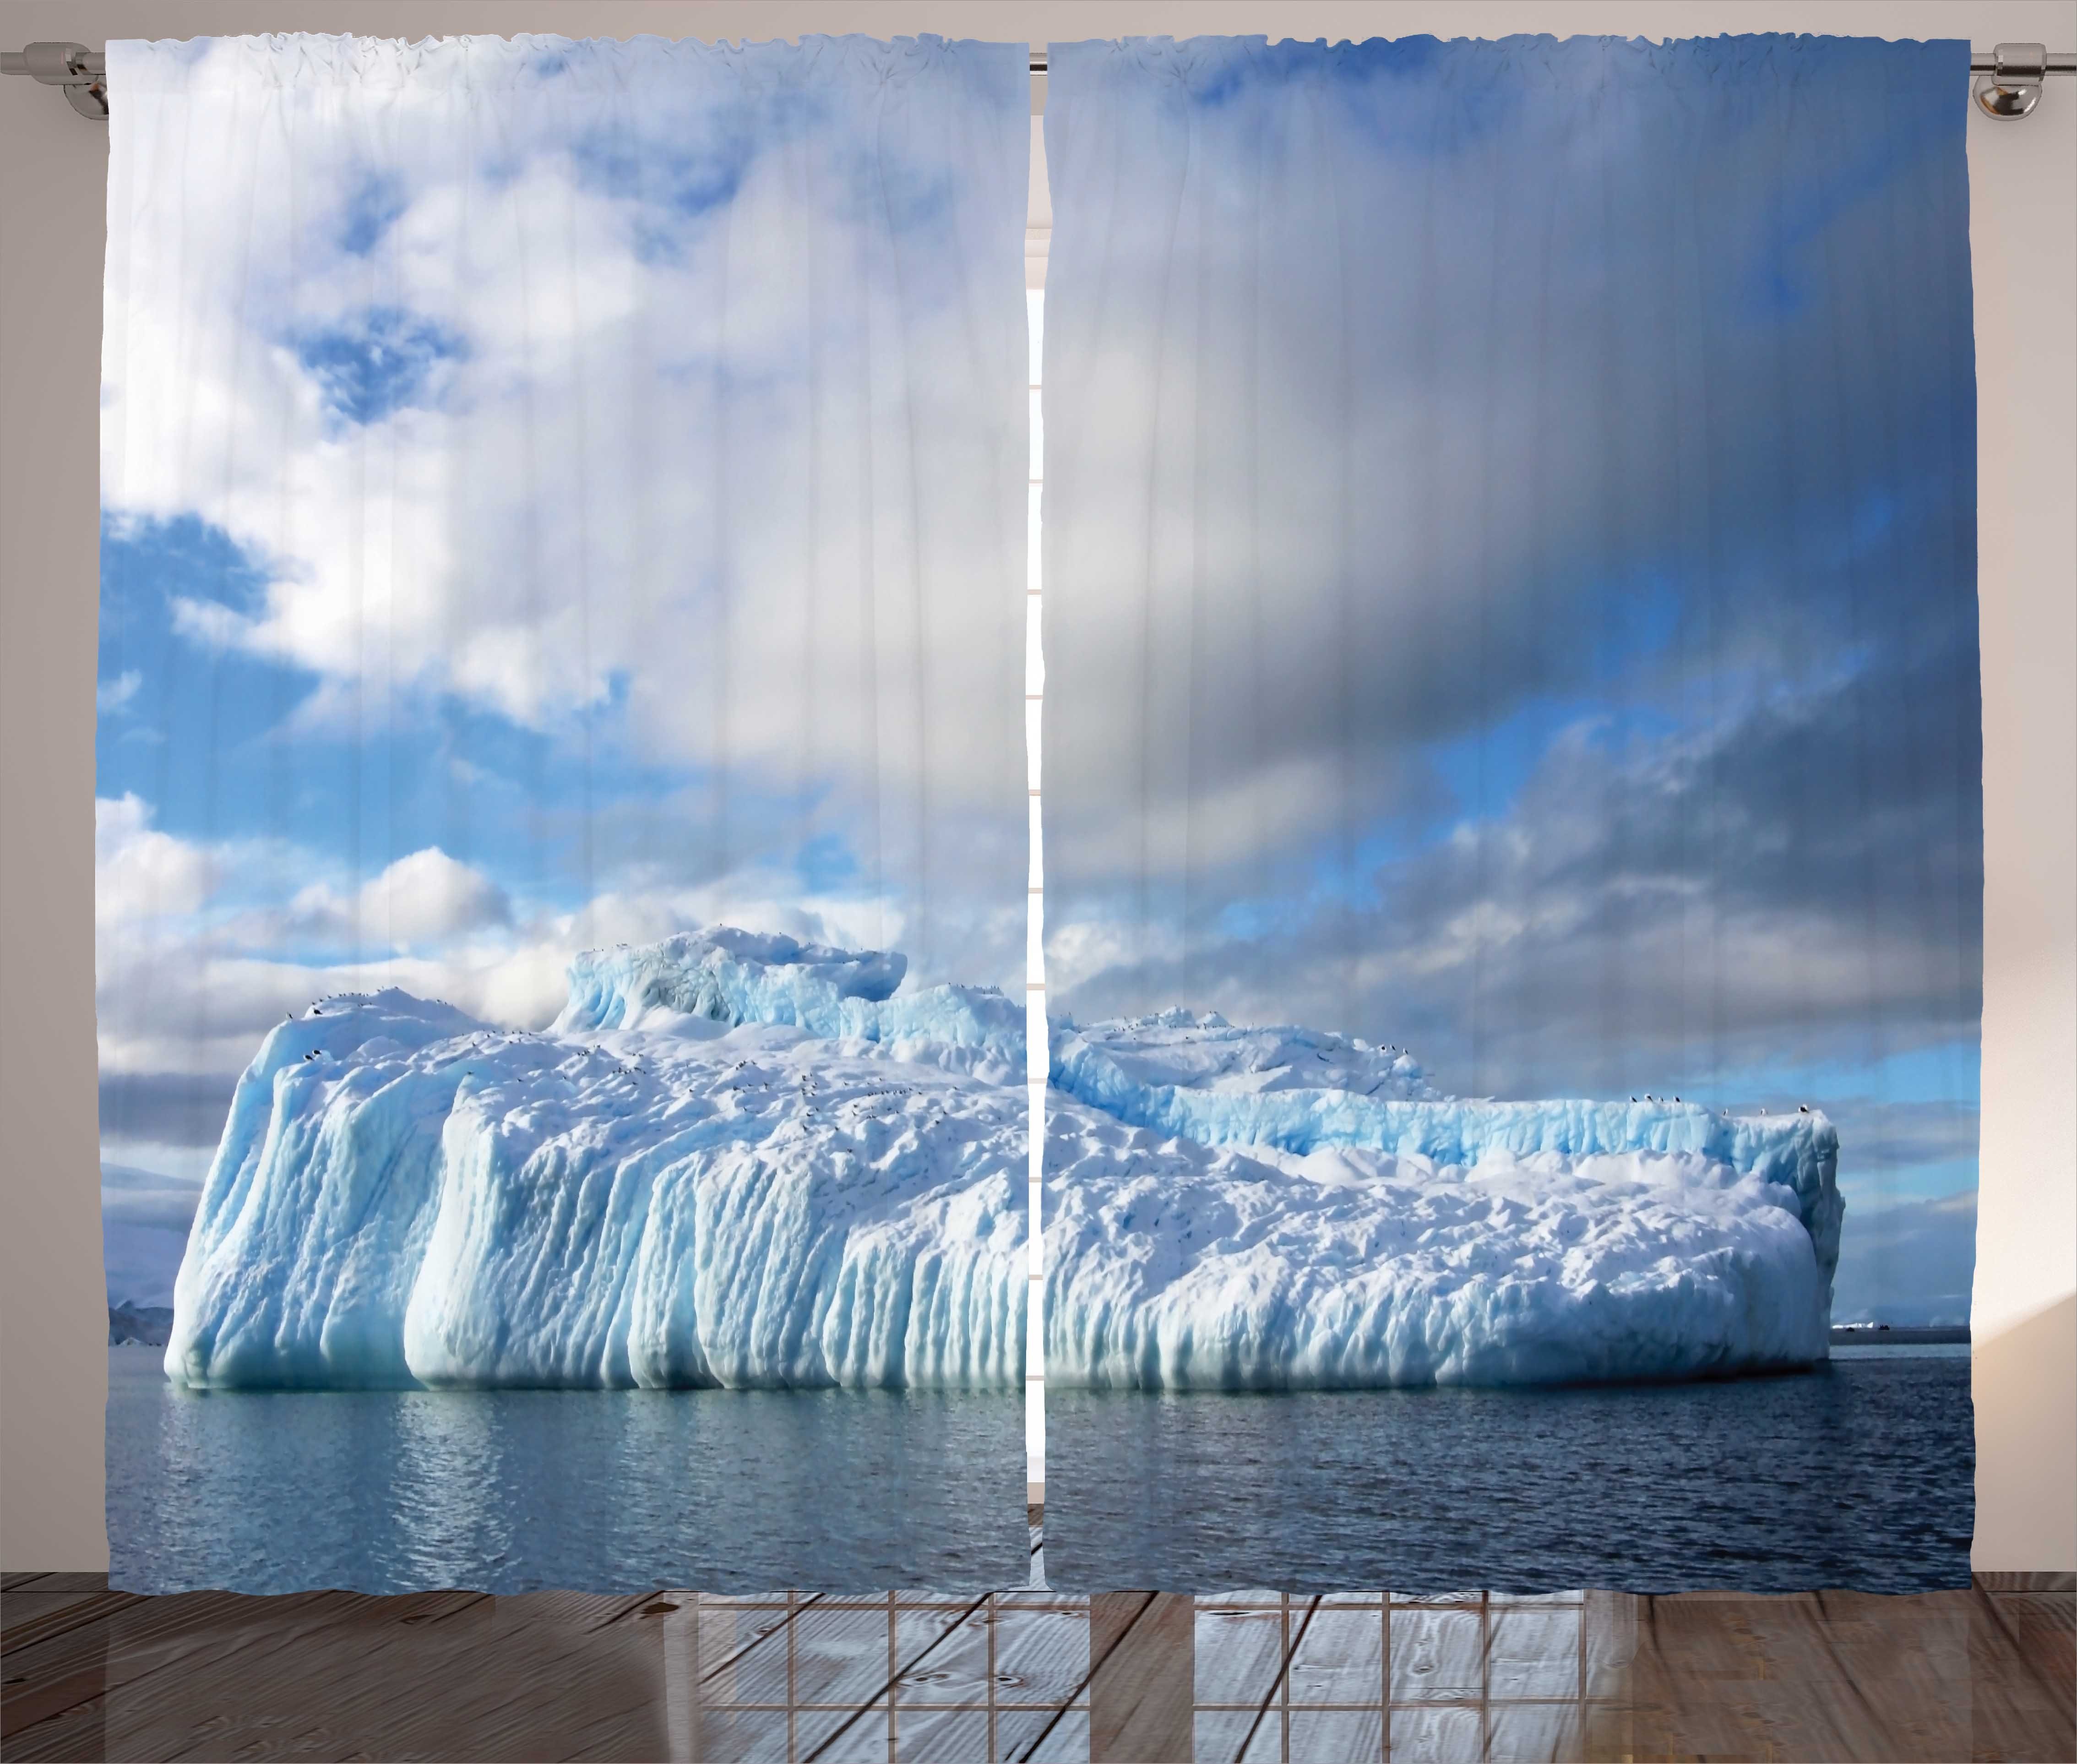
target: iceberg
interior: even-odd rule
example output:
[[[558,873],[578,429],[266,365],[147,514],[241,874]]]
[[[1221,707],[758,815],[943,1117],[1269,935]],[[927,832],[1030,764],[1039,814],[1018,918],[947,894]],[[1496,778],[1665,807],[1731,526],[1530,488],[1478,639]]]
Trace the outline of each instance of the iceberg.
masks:
[[[722,927],[577,956],[563,1013],[539,1034],[500,1029],[396,990],[327,999],[271,1032],[239,1083],[181,1260],[164,1365],[190,1385],[1018,1388],[1027,1329],[1024,1007],[993,988],[947,985],[907,991],[899,953],[839,950]],[[1842,1223],[1835,1133],[1822,1115],[1736,1117],[1685,1103],[1496,1102],[1448,1098],[1405,1050],[1297,1027],[1255,1028],[1177,1011],[1094,1025],[1053,1024],[1047,1046],[1044,1341],[1049,1380],[1093,1387],[1257,1389],[1684,1378],[1804,1366],[1825,1355]]]
[[[1825,1357],[1844,1208],[1837,1185],[1837,1133],[1823,1115],[1738,1117],[1682,1102],[1467,1101],[1440,1096],[1410,1055],[1297,1028],[1248,1029],[1176,1012],[1084,1028],[1059,1023],[1051,1034],[1046,1209],[1047,1379],[1063,1385],[1150,1389],[1292,1389],[1675,1379],[1800,1367]]]
[[[574,963],[568,1005],[546,1034],[503,1031],[398,991],[327,999],[273,1030],[238,1084],[178,1273],[166,1372],[191,1386],[878,1387],[1015,1388],[1024,1374],[1026,1112],[1021,1009],[988,988],[932,988],[895,1001],[901,959],[756,939],[724,929],[649,947],[589,953]]]

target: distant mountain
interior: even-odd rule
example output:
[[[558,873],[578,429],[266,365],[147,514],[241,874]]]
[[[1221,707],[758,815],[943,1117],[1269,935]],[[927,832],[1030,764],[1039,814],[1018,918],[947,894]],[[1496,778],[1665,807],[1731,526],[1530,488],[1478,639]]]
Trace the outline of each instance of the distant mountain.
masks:
[[[136,1307],[127,1301],[108,1308],[110,1346],[133,1342],[161,1348],[169,1342],[174,1313],[171,1307]]]

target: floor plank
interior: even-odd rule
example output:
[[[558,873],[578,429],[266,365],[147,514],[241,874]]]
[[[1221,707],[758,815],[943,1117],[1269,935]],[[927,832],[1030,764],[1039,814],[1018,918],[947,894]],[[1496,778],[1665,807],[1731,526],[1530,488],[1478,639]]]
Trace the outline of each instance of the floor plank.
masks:
[[[1195,1604],[1188,1596],[1130,1592],[1099,1596],[1091,1600],[1090,1751],[1091,1764],[1192,1764]]]
[[[1530,1759],[2069,1760],[2077,1755],[2077,1594],[2033,1583],[1896,1599],[1837,1592],[1767,1598],[1716,1593],[1646,1599],[1602,1592],[1539,1601],[1239,1594],[1201,1600],[1142,1592],[1080,1599],[1023,1589],[984,1601],[547,1593],[499,1598],[462,1590],[387,1599],[331,1591],[263,1599],[208,1592],[152,1599],[109,1591],[93,1578],[15,1574],[0,1589],[8,1758],[844,1758],[922,1764],[936,1757],[1162,1764],[1214,1758],[1338,1760],[1426,1755]]]
[[[0,1650],[15,1644],[16,1638],[34,1627],[48,1627],[42,1620],[58,1612],[106,1599],[107,1594],[73,1590],[46,1590],[33,1586],[0,1592]]]
[[[1970,1636],[1972,1760],[2012,1760],[2055,1757],[2058,1749],[2077,1759],[2077,1735],[2073,1735],[2071,1708],[2077,1683],[2077,1596],[2070,1593],[1979,1592],[1972,1600]]]
[[[0,1591],[12,1591],[19,1587],[44,1591],[104,1591],[108,1590],[109,1577],[106,1572],[16,1571],[0,1575]]]

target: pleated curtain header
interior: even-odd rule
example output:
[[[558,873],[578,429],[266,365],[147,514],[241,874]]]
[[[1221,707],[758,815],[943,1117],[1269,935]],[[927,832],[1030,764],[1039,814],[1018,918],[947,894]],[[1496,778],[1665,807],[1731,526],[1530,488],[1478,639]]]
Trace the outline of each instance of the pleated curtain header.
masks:
[[[901,82],[925,72],[954,73],[989,85],[1006,81],[1012,89],[1026,77],[1027,52],[1022,44],[951,41],[933,35],[883,40],[856,35],[805,37],[799,42],[714,43],[644,35],[626,40],[571,38],[540,34],[430,37],[417,40],[286,33],[193,40],[116,40],[107,45],[109,77],[117,90],[202,94],[271,85],[302,91],[335,85],[427,90],[512,90],[564,81],[581,92],[632,90],[656,81],[730,89],[780,90],[834,77]]]

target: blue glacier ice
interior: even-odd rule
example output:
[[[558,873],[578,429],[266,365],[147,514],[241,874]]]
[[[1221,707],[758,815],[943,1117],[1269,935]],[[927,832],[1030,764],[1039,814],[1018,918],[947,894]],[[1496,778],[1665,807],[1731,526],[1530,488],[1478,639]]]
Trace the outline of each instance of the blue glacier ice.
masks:
[[[906,970],[905,957],[896,952],[849,952],[718,926],[697,934],[681,934],[657,944],[584,952],[572,963],[569,1001],[549,1033],[568,1037],[603,1030],[672,1030],[689,1018],[730,1026],[755,1024],[793,1027],[817,1039],[868,1043],[889,1056],[971,1071],[1001,1084],[1024,1081],[1025,1025],[1022,1006],[994,988],[943,984],[898,997],[893,996]]]
[[[904,959],[718,928],[578,956],[563,1013],[541,1034],[504,1030],[396,991],[327,1000],[272,1032],[239,1083],[177,1282],[167,1373],[203,1386],[455,1385],[1018,1387],[1026,1327],[1025,1024],[1022,1004],[986,988],[901,988]],[[1842,1221],[1835,1133],[1821,1115],[1733,1117],[1688,1104],[1468,1101],[1442,1096],[1404,1050],[1299,1028],[1249,1028],[1173,1011],[1155,1017],[1052,1027],[1047,1097],[1045,1339],[1048,1379],[1066,1384],[1153,1388],[1279,1388],[1686,1377],[1806,1365],[1824,1355]]]
[[[433,1385],[1015,1387],[1023,1374],[1026,1138],[1021,1010],[997,992],[939,988],[893,1001],[901,958],[852,955],[722,931],[645,949],[593,952],[575,963],[569,1006],[547,1034],[505,1032],[396,991],[327,1000],[273,1031],[239,1083],[177,1277],[167,1372],[195,1386]]]

